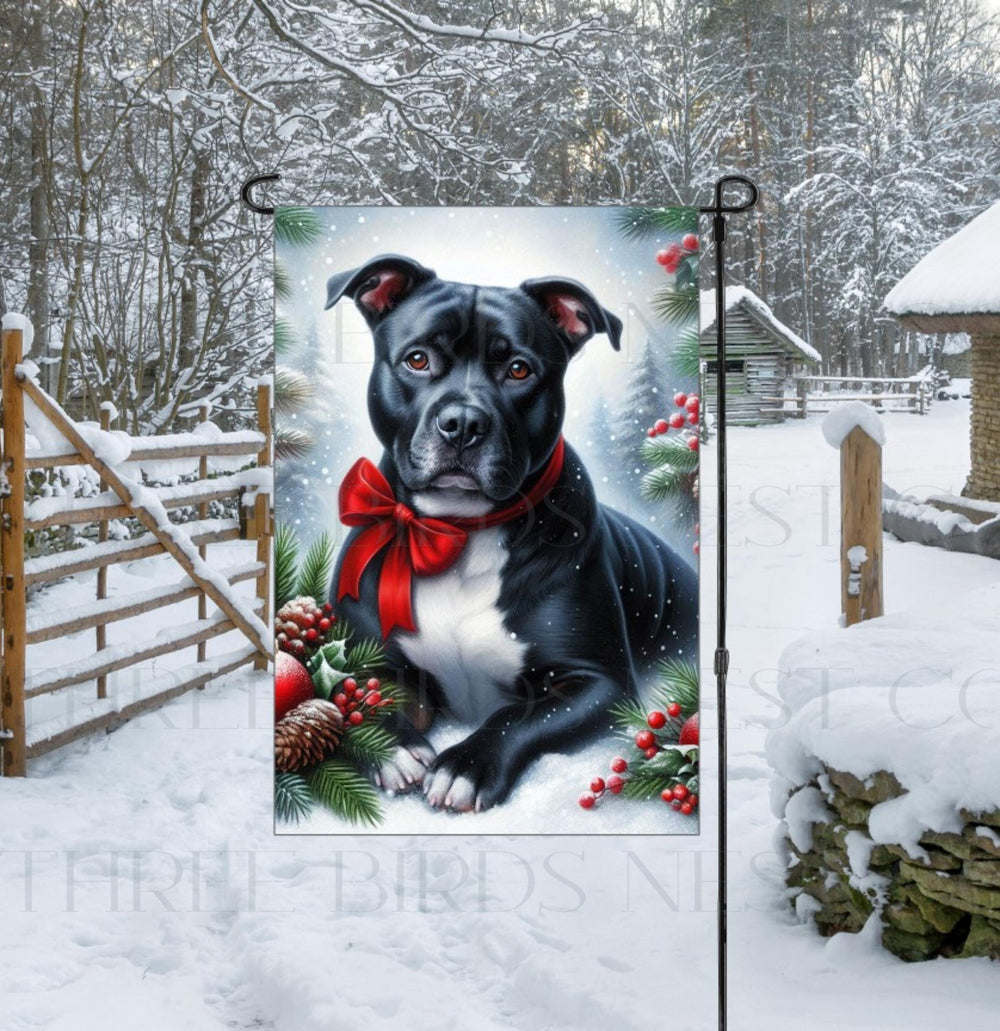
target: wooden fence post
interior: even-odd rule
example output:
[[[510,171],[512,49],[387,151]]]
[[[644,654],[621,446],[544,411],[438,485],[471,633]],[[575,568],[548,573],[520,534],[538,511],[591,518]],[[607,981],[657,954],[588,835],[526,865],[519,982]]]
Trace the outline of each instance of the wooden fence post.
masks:
[[[26,602],[24,579],[25,433],[23,393],[15,375],[16,366],[22,359],[23,338],[21,329],[3,329],[2,334],[2,355],[0,359],[3,411],[3,441],[2,462],[9,489],[0,500],[0,570],[3,576],[0,591],[0,623],[3,637],[2,678],[0,682],[0,721],[3,731],[3,776],[26,776],[25,692]]]
[[[842,610],[846,626],[883,615],[882,472],[882,446],[859,425],[853,428],[840,445],[841,469],[841,534]]]
[[[200,592],[198,596],[198,618],[200,622],[207,618],[207,598],[204,592]],[[199,460],[199,466],[198,477],[200,481],[206,480],[208,475],[208,455],[202,455]],[[209,421],[211,406],[209,402],[203,402],[199,407],[201,425]],[[197,646],[197,661],[202,662],[206,660],[207,654],[207,642],[202,641]],[[198,520],[205,520],[208,516],[208,502],[201,502],[198,507]],[[199,554],[202,560],[207,560],[208,548],[207,544],[201,544],[199,548]]]
[[[107,588],[108,566],[102,566],[97,572],[97,596],[98,602],[107,598]],[[103,651],[106,647],[106,625],[100,624],[95,628],[96,636],[96,651]],[[110,429],[111,419],[110,411],[102,405],[100,412],[100,428],[106,432]],[[105,674],[97,678],[97,698],[102,699],[107,697],[107,678]],[[98,543],[105,543],[108,538],[108,524],[106,520],[100,520],[98,531]],[[99,487],[102,492],[108,489],[108,485],[102,478],[99,482]]]
[[[271,580],[271,507],[272,495],[259,490],[256,496],[254,518],[257,534],[257,561],[265,565],[256,582],[256,596],[263,601],[262,618],[266,626],[270,624]],[[270,467],[272,463],[272,418],[271,413],[273,388],[270,379],[258,383],[257,396],[258,429],[265,437],[264,443],[257,457],[257,466],[261,469]],[[258,654],[254,662],[254,668],[260,670],[267,669],[268,661],[266,656]]]

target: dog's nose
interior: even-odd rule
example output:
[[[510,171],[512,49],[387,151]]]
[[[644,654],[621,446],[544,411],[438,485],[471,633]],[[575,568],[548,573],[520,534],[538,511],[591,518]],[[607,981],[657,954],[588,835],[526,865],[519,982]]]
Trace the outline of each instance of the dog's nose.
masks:
[[[436,420],[437,428],[446,442],[460,451],[478,445],[485,437],[489,431],[491,423],[489,415],[480,408],[470,405],[453,403],[446,406],[439,412]]]

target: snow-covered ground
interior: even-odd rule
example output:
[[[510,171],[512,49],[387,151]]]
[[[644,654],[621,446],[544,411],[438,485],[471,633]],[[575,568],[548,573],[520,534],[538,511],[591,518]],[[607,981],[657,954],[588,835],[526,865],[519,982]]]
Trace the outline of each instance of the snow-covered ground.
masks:
[[[275,1028],[284,1031],[501,1031],[604,1031],[608,1029],[705,1031],[716,1026],[713,706],[710,672],[714,633],[712,497],[706,488],[703,517],[703,664],[705,671],[702,834],[697,837],[274,837],[271,810],[270,681],[262,674],[238,674],[116,731],[33,763],[30,779],[0,785],[3,851],[0,855],[0,982],[4,1030],[90,1031],[111,1026],[163,1029]],[[839,614],[837,455],[822,439],[817,418],[781,426],[734,430],[731,440],[730,605],[730,1029],[737,1031],[987,1028],[995,1024],[998,968],[986,961],[944,960],[909,966],[883,953],[869,936],[821,939],[786,908],[763,741],[784,714],[775,687],[779,654],[804,632],[834,628]],[[900,493],[958,493],[967,471],[968,401],[936,404],[929,416],[888,416],[885,477]],[[1000,581],[1000,565],[990,559],[886,541],[886,613],[939,606]],[[716,454],[711,445],[704,452],[707,473]]]

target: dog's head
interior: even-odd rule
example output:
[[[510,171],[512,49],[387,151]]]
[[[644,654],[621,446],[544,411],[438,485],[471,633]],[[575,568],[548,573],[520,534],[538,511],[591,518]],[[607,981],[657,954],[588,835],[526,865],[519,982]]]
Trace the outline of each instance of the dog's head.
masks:
[[[618,350],[623,323],[599,304],[585,286],[568,279],[533,279],[514,289],[476,286],[437,279],[435,273],[409,258],[383,254],[359,268],[329,278],[327,309],[346,295],[353,299],[373,332],[376,355],[368,391],[369,414],[376,433],[398,471],[403,485],[427,514],[477,515],[516,498],[526,480],[543,467],[560,436],[565,408],[563,380],[569,361],[592,335],[604,332]]]

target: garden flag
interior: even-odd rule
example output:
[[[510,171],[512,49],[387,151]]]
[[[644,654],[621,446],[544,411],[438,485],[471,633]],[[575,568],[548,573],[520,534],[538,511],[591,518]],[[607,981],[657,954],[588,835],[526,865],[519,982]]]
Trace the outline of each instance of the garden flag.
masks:
[[[710,433],[699,399],[697,213],[695,209],[285,207],[276,210],[276,560],[275,807],[278,832],[487,833],[698,833],[698,484],[700,448]]]

